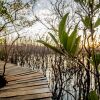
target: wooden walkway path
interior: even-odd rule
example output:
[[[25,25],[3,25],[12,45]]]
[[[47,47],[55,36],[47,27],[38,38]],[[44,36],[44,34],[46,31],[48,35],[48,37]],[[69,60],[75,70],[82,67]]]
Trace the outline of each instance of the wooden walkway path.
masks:
[[[24,67],[16,66],[13,64],[7,64],[6,71],[6,78],[8,81],[7,87],[6,85],[5,87],[0,89],[0,100],[52,100],[51,97],[52,96],[48,87],[48,83],[46,77],[45,77],[39,72],[32,71],[31,69]],[[2,63],[0,63],[0,70],[1,72],[2,64]]]

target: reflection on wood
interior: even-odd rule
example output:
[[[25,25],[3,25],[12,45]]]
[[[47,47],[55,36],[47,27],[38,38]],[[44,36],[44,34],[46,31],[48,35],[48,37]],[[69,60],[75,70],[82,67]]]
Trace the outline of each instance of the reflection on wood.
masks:
[[[42,73],[33,71],[30,69],[26,67],[22,67],[11,64],[7,64],[6,71],[6,78],[8,82],[7,86],[4,86],[6,87],[0,89],[0,100],[28,100],[30,99],[35,100],[39,99],[37,100],[51,100],[52,94],[51,94],[49,89],[48,87],[48,83],[46,79],[46,77],[44,77]],[[0,72],[2,72],[2,63],[0,63]]]

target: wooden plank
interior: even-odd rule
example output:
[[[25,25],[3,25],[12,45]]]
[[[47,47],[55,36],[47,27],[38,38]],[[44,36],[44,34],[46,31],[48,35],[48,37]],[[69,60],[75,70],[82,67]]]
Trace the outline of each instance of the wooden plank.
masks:
[[[0,91],[0,94],[4,92],[19,92],[23,91],[32,90],[44,88],[48,88],[48,85],[46,84],[42,85],[32,86],[23,87],[15,88],[12,89],[12,88]]]
[[[7,86],[4,86],[6,87],[0,89],[0,100],[30,100],[28,99],[37,100],[51,100],[51,98],[52,94],[51,94],[49,89],[48,87],[48,83],[46,77],[43,77],[45,76],[41,73],[36,71],[33,71],[27,67],[23,67],[17,66],[13,64],[9,64],[8,62],[6,69],[6,78],[8,82]],[[3,63],[0,64],[0,70],[1,68],[1,67]]]
[[[14,73],[8,74],[10,73],[7,74],[6,72],[7,77],[9,75],[20,75],[31,74],[38,73],[36,71],[32,71],[31,69],[31,71],[29,70],[25,72],[23,72],[23,71],[19,73]]]
[[[7,63],[6,68],[7,69],[14,67],[16,67],[16,65],[14,64]],[[4,69],[3,68],[4,62],[2,61],[0,61],[0,70]]]
[[[34,86],[43,85],[47,85],[47,81],[45,80],[40,81],[30,82],[29,82],[21,84],[17,84],[9,85],[9,84],[5,87],[0,89],[0,92],[2,90],[11,89],[12,87],[12,89],[25,87],[30,86]]]
[[[6,70],[6,74],[12,75],[13,74],[18,74],[22,72],[32,71],[30,70],[32,69],[29,69],[25,68],[27,69],[23,68],[17,68],[17,71],[16,69],[10,70]]]
[[[38,77],[36,78],[41,77],[42,77],[44,76],[39,73],[34,73],[36,74],[28,74],[27,76],[27,74],[23,76],[22,74],[22,76],[20,75],[17,76],[11,75],[6,76],[6,79],[10,81],[19,80],[19,79],[22,80],[23,79],[27,79],[32,77],[33,78]]]
[[[31,78],[27,80],[24,79],[20,81],[21,80],[12,81],[7,84],[11,84],[10,85],[22,83],[23,85],[23,83],[32,82],[45,80],[47,79],[45,77],[41,77],[41,78],[36,79],[38,78],[31,79],[33,78]]]
[[[50,99],[48,98],[52,96],[51,93],[40,93],[38,94],[34,94],[21,96],[17,96],[6,98],[0,98],[0,100],[47,100],[51,100],[51,97]],[[42,98],[43,98],[44,99],[42,99]]]
[[[0,93],[0,97],[8,97],[17,96],[23,95],[34,94],[43,93],[47,92],[45,93],[50,93],[50,90],[47,88],[40,88],[38,89],[31,90],[21,91],[16,91],[18,92],[14,91],[4,92]]]
[[[19,66],[14,66],[16,67],[12,66],[10,67],[12,68],[7,68],[9,66],[6,66],[6,69],[5,75],[8,74],[6,75],[10,74],[9,75],[19,74],[25,72],[23,73],[27,72],[32,71],[31,69],[24,67],[23,68]],[[1,72],[4,70],[2,69],[0,71]]]

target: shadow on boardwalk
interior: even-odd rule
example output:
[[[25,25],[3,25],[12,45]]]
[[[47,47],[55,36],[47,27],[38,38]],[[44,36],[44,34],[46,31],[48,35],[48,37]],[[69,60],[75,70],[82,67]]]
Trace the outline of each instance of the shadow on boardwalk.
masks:
[[[0,100],[28,100],[30,99],[35,100],[39,99],[37,100],[52,100],[51,97],[52,95],[48,87],[48,83],[46,77],[44,77],[42,73],[34,71],[33,71],[27,67],[23,67],[17,66],[13,64],[7,64],[6,69],[6,74],[5,72],[6,78],[8,82],[7,86],[4,86],[6,87],[0,89]],[[2,71],[2,67],[3,63],[1,61],[0,63],[0,72]]]

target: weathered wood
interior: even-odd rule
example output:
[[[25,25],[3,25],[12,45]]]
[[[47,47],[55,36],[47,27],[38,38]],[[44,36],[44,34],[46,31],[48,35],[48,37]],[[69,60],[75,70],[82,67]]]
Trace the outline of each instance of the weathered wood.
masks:
[[[3,88],[0,89],[0,91],[3,90],[8,89],[10,89],[13,88],[11,89],[15,88],[13,89],[18,88],[30,86],[35,86],[42,85],[46,84],[47,86],[47,82],[48,81],[44,80],[42,81],[29,82],[21,84],[15,84],[11,85],[7,84],[7,86]]]
[[[20,81],[20,80],[13,81],[9,82],[10,85],[17,84],[22,84],[20,83],[24,84],[22,83],[33,82],[38,81],[42,80],[40,81],[45,80],[47,79],[43,77],[44,78],[41,78],[37,79],[37,78],[25,80],[25,79]]]
[[[2,90],[1,92],[0,90],[0,94],[4,92],[15,91],[20,91],[24,90],[24,91],[28,89],[29,90],[34,89],[47,88],[48,88],[48,85],[46,84],[42,84],[42,87],[41,85],[33,86],[33,85],[25,87],[21,87],[13,88],[14,89],[11,88]]]
[[[0,100],[30,100],[28,99],[37,100],[51,100],[52,94],[51,94],[49,89],[48,87],[48,83],[46,77],[44,77],[42,73],[34,71],[33,71],[30,69],[26,67],[14,66],[16,65],[11,64],[7,64],[6,74],[6,78],[8,82],[7,86],[4,86],[6,87],[0,89]],[[2,70],[1,66],[4,64],[0,63],[0,71],[2,71]]]
[[[12,68],[17,66],[14,64],[7,63],[7,65],[6,69]],[[3,69],[4,63],[3,61],[0,61],[0,70]]]
[[[31,89],[33,90],[26,89],[28,90],[18,90],[20,89],[13,91],[9,90],[9,91],[6,92],[6,91],[0,93],[0,97],[9,97],[23,95],[34,94],[41,93],[45,92],[43,93],[47,92],[46,93],[50,92],[48,88],[46,87],[47,88],[42,87],[44,88],[34,89],[35,90]]]
[[[51,100],[50,96],[52,96],[51,93],[42,93],[38,94],[27,95],[21,96],[23,95],[19,96],[11,97],[7,98],[9,97],[5,98],[1,98],[0,100]]]
[[[33,78],[44,77],[40,75],[42,74],[36,73],[34,74],[28,74],[27,76],[27,74],[23,76],[24,75],[20,76],[22,75],[13,76],[15,75],[10,75],[6,76],[6,79],[10,81],[18,80],[22,79],[20,80],[24,79]]]

